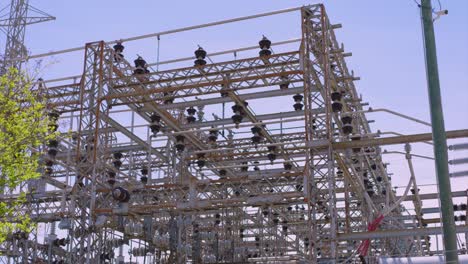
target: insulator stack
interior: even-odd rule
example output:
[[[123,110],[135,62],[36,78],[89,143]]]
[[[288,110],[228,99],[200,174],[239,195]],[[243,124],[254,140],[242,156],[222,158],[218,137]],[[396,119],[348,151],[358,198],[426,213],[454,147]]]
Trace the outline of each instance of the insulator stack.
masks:
[[[343,107],[343,105],[341,101],[342,99],[342,94],[339,92],[333,92],[332,94],[331,92],[332,107],[332,111],[334,112],[338,112],[342,111]]]
[[[304,106],[302,102],[303,98],[303,95],[299,94],[297,94],[293,96],[293,99],[295,103],[293,106],[295,111],[300,111],[302,110]]]
[[[59,116],[60,118],[60,114],[59,112],[55,110],[50,110],[52,111],[49,111],[47,115],[48,115],[48,123],[49,131],[53,132],[57,131],[58,127],[59,127],[58,122]]]
[[[117,42],[113,47],[114,51],[114,61],[117,62],[121,62],[124,57],[123,53],[124,47],[121,42]]]
[[[259,42],[259,45],[260,49],[259,56],[262,57],[270,56],[272,53],[270,49],[271,47],[271,41],[269,40],[264,36],[263,37]]]
[[[268,152],[267,157],[273,165],[274,160],[275,160],[277,155],[276,154],[276,148],[277,150],[276,146],[268,146],[267,149],[268,147]]]
[[[165,92],[163,93],[164,99],[164,104],[172,104],[174,101],[174,92],[170,91],[169,92]]]
[[[196,115],[197,110],[192,107],[191,107],[186,110],[188,115],[187,115],[186,119],[188,124],[189,123],[194,123],[196,120],[195,113]]]
[[[454,204],[453,206],[453,210],[456,211],[466,211],[467,209],[467,204]]]
[[[178,135],[174,138],[176,138],[176,142],[175,146],[177,151],[180,153],[184,151],[185,149],[185,137],[182,135]]]
[[[161,127],[161,122],[160,124],[161,118],[160,116],[156,114],[152,114],[150,117],[150,120],[151,122],[149,127],[154,137],[159,131],[160,133]]]
[[[213,127],[214,128],[210,129],[208,138],[208,142],[211,144],[215,144],[218,138],[218,135],[219,131]]]
[[[248,166],[248,162],[242,162],[241,165],[241,171],[243,172],[247,172],[249,167]]]
[[[344,115],[341,117],[342,125],[342,132],[346,135],[348,135],[352,133],[353,132],[353,128],[352,121],[353,119],[351,115]]]
[[[253,144],[256,146],[263,141],[263,139],[262,128],[259,126],[255,126],[251,128],[251,131],[253,135],[251,138]]]
[[[112,171],[108,171],[107,174],[108,179],[107,182],[111,185],[115,184],[116,180],[115,177],[116,179],[116,172],[115,172],[111,170]]]
[[[145,60],[140,56],[137,56],[139,57],[135,60],[134,61],[135,67],[134,74],[138,75],[145,74],[149,73],[150,72],[147,68],[147,64]]]
[[[143,184],[147,184],[148,180],[148,168],[145,167],[140,170],[140,171],[142,175],[140,179],[140,180]]]
[[[288,88],[290,84],[290,83],[289,79],[287,75],[282,75],[280,78],[280,83],[279,85],[281,90],[283,90],[288,89]]]
[[[201,47],[200,47],[194,52],[196,59],[194,62],[194,65],[197,66],[203,66],[207,63],[205,59],[207,54],[207,52]]]
[[[232,110],[234,114],[231,118],[236,126],[236,128],[238,128],[240,123],[241,123],[245,115],[245,112],[244,107],[247,107],[248,105],[248,104],[245,100],[243,103],[243,106],[239,104],[236,103],[236,104],[232,106]]]
[[[53,168],[52,168],[54,164],[53,160],[48,159],[46,160],[45,161],[44,174],[48,176],[50,176],[53,172]]]
[[[122,159],[123,156],[121,152],[117,152],[113,154],[113,158],[112,162],[114,166],[117,170],[120,169],[120,168],[122,165],[123,164],[121,159]]]
[[[204,153],[200,153],[198,154],[197,155],[197,164],[200,170],[202,168],[206,165],[205,155]]]

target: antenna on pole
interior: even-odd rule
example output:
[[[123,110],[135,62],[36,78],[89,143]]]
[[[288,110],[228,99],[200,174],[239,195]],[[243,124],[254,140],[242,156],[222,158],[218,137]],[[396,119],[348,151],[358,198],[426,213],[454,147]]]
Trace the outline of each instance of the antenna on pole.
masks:
[[[16,68],[20,71],[21,65],[27,56],[28,51],[24,44],[26,26],[29,25],[54,20],[56,18],[28,4],[29,0],[11,0],[11,3],[0,11],[9,10],[9,13],[2,15],[0,14],[0,17],[6,17],[0,20],[0,31],[6,34],[6,42],[4,54],[0,60],[0,73],[5,72],[7,68],[12,67]]]

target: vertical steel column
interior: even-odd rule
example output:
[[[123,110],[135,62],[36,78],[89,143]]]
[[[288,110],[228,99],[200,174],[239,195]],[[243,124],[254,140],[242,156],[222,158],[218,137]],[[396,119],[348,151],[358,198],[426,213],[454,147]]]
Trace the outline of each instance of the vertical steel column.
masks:
[[[445,250],[446,263],[458,263],[456,236],[454,218],[453,206],[451,194],[451,186],[449,176],[447,147],[446,136],[444,124],[438,70],[436,50],[432,13],[431,0],[421,0],[421,15],[423,27],[424,41],[428,88],[431,117],[433,139],[436,170],[441,206],[441,213],[443,232],[444,236],[443,239]]]

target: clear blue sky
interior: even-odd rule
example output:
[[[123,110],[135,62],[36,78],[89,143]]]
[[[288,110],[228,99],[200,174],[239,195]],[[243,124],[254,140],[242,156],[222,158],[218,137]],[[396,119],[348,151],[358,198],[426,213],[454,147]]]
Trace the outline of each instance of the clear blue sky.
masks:
[[[413,0],[376,1],[372,0],[356,0],[352,1],[324,1],[331,23],[342,23],[343,28],[337,30],[338,41],[344,43],[346,52],[353,52],[353,57],[349,58],[348,65],[362,79],[356,83],[358,90],[373,108],[386,107],[428,121],[429,114],[419,10]],[[27,45],[33,54],[79,46],[87,42],[99,40],[112,40],[257,13],[309,4],[317,2],[295,0],[283,1],[248,1],[244,0],[228,1],[183,1],[179,0],[165,1],[82,0],[77,1],[50,0],[46,1],[30,0],[33,5],[57,17],[57,21],[31,26],[27,33]],[[444,111],[447,130],[468,128],[468,0],[441,0],[442,7],[449,10],[449,15],[435,21],[440,76]],[[256,22],[244,22],[217,28],[199,30],[177,36],[164,36],[161,41],[161,60],[190,56],[198,43],[210,52],[239,47],[255,45],[263,33],[273,41],[299,37],[300,30],[298,17],[293,15],[282,15],[277,17],[261,19]],[[393,131],[407,134],[429,132],[429,128],[384,114],[374,114],[369,117],[377,121],[372,126],[374,130]],[[61,62],[46,67],[43,75],[48,78],[80,74],[82,69],[82,51],[65,57],[58,56],[52,61]],[[156,41],[153,39],[127,45],[125,55],[132,60],[138,52],[153,63],[156,57]],[[386,159],[393,162],[389,169],[399,175],[394,178],[397,185],[407,184],[408,173],[403,156],[390,156]],[[435,183],[435,177],[432,161],[417,160],[416,168],[418,183]],[[416,143],[413,148],[415,153],[432,156],[432,148]],[[453,189],[463,190],[468,188],[466,179],[453,181]],[[403,151],[403,145],[389,148]],[[467,151],[457,156],[468,156]],[[432,3],[438,8],[437,0]],[[459,167],[452,170],[467,169]]]

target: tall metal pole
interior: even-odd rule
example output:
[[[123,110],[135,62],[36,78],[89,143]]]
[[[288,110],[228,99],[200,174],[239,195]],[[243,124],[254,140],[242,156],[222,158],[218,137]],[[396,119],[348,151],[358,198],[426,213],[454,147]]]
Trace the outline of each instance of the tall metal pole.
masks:
[[[431,0],[421,0],[421,15],[423,27],[424,43],[428,89],[431,117],[434,148],[434,152],[439,194],[442,216],[443,239],[445,252],[446,263],[458,263],[456,236],[453,207],[451,192],[451,187],[449,175],[448,162],[447,146],[443,115],[437,62],[435,38],[433,23]]]

